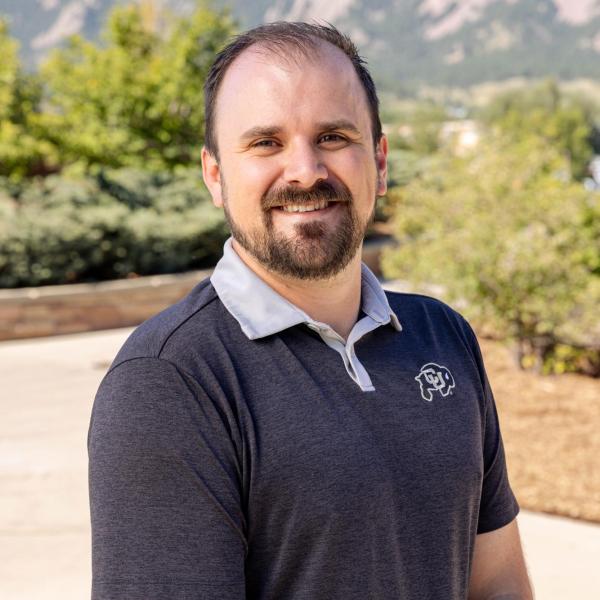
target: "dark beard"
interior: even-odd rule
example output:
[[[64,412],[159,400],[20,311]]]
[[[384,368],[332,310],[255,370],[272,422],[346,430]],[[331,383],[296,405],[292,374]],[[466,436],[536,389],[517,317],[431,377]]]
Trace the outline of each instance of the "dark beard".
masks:
[[[224,201],[225,215],[234,238],[244,249],[268,269],[284,276],[304,280],[314,280],[331,278],[343,270],[355,256],[364,238],[366,230],[374,215],[374,210],[366,224],[362,225],[359,220],[350,191],[344,184],[338,183],[339,189],[327,181],[318,181],[312,188],[305,190],[292,187],[268,191],[261,200],[264,226],[263,231],[243,232],[232,219]],[[293,239],[277,233],[274,229],[271,209],[277,206],[314,202],[320,200],[335,201],[343,205],[335,209],[345,211],[341,222],[333,231],[318,220],[295,225],[295,235]]]

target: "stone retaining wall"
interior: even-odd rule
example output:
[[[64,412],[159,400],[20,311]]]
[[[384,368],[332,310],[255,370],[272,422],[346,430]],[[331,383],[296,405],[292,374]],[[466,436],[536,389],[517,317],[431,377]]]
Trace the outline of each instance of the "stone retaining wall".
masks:
[[[136,325],[182,298],[199,282],[211,274],[211,269],[180,274],[161,275],[87,284],[77,284],[0,290],[0,340],[18,339],[116,328]],[[373,271],[379,274],[379,257],[386,240],[365,243],[363,259]]]
[[[0,340],[36,337],[123,327],[136,325],[183,297],[200,281],[212,272],[208,270],[169,275],[161,275],[106,282],[0,290]]]

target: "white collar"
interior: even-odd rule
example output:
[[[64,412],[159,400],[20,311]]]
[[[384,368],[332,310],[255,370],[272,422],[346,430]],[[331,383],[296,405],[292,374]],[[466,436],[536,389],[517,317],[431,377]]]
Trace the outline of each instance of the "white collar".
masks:
[[[303,311],[285,299],[268,285],[245,264],[232,247],[232,241],[229,237],[224,246],[224,254],[216,266],[210,280],[220,299],[233,317],[237,320],[246,336],[252,340],[268,336],[302,323],[317,325],[325,325],[314,320]],[[391,323],[398,332],[402,330],[401,324],[390,306],[384,291],[375,276],[363,262],[361,268],[361,308],[364,313],[376,322],[378,326]]]

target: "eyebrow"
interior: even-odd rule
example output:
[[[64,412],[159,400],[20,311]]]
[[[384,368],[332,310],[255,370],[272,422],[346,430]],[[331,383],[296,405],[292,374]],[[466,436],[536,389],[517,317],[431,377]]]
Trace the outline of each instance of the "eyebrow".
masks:
[[[332,121],[322,122],[317,124],[317,128],[321,131],[343,130],[351,132],[357,135],[361,135],[360,130],[350,121],[346,119],[340,119]]]
[[[246,140],[255,138],[260,137],[270,137],[278,134],[282,132],[282,128],[278,126],[257,126],[251,128],[243,133],[240,137],[241,140]]]
[[[350,121],[346,119],[339,119],[337,120],[322,122],[318,123],[316,128],[320,131],[345,130],[353,133],[357,135],[361,135],[361,133],[357,127]],[[241,140],[247,140],[259,137],[270,137],[280,134],[283,130],[283,128],[279,126],[255,126],[244,132],[240,137]]]

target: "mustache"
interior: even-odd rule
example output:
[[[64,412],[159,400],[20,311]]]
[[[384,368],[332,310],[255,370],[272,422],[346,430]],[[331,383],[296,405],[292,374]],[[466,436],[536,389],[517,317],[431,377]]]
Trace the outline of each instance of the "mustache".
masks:
[[[275,207],[281,207],[295,204],[300,205],[312,202],[319,201],[352,202],[352,196],[350,190],[343,184],[339,183],[339,188],[330,182],[323,180],[319,180],[310,188],[306,189],[290,186],[270,190],[263,195],[261,202],[262,207],[265,211]]]

